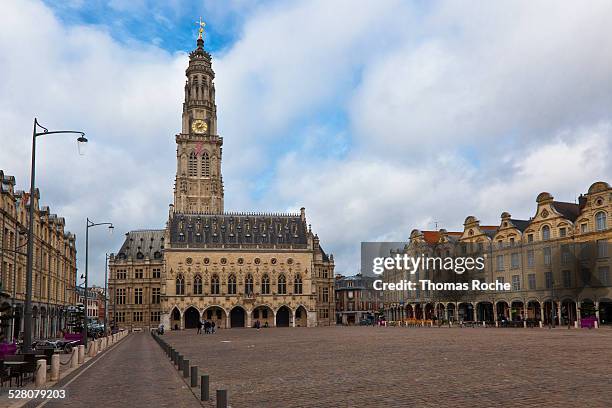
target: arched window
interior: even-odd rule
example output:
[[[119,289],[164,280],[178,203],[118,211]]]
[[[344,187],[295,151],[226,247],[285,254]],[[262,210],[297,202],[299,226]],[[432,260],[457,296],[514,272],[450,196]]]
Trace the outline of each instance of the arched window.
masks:
[[[294,282],[294,293],[297,294],[302,294],[302,279],[300,274],[296,275]]]
[[[202,290],[202,279],[200,275],[196,275],[194,279],[193,286],[193,293],[197,295],[201,295],[203,291]]]
[[[188,175],[191,176],[197,176],[197,156],[195,152],[196,151],[192,151],[189,156],[188,167]]]
[[[236,278],[233,274],[229,276],[228,281],[228,294],[236,294]]]
[[[207,152],[203,152],[201,159],[201,172],[203,177],[209,177],[210,175],[210,160],[209,155]]]
[[[545,240],[549,240],[550,238],[550,227],[546,225],[542,227],[542,239]]]
[[[269,294],[270,292],[270,280],[267,274],[262,277],[261,284],[261,293],[264,294]]]
[[[220,293],[220,289],[219,278],[216,274],[212,276],[211,281],[211,294],[216,295],[217,295]]]
[[[182,275],[178,275],[176,279],[176,294],[179,295],[184,295],[185,287],[184,279]]]
[[[278,294],[286,294],[287,287],[286,283],[286,279],[285,275],[281,274],[278,278],[277,287]]]
[[[606,217],[606,213],[602,211],[598,212],[595,216],[596,224],[596,229],[599,231],[605,230],[607,222]]]
[[[251,295],[253,292],[253,278],[251,274],[248,274],[245,280],[245,294],[247,295]]]

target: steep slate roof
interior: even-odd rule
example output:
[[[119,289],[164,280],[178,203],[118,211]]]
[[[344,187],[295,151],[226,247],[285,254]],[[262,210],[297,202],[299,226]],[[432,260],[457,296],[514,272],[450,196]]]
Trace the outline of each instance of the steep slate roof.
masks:
[[[301,218],[299,214],[250,214],[246,213],[206,214],[186,214],[176,213],[169,222],[171,245],[176,246],[186,245],[193,247],[208,245],[235,244],[281,244],[307,245],[307,229],[306,224]]]
[[[567,219],[573,222],[577,219],[580,212],[580,206],[577,204],[565,202],[553,201],[553,207],[561,214]]]
[[[322,259],[326,262],[328,262],[330,260],[329,256],[328,256],[320,245],[319,244],[319,249],[322,255]]]
[[[480,228],[488,237],[493,238],[497,232],[497,231],[499,227],[497,226],[480,226]]]
[[[148,258],[151,259],[161,259],[164,246],[164,230],[135,230],[127,233],[123,244],[117,255],[121,259],[129,258],[140,259]]]
[[[530,222],[529,220],[510,219],[510,221],[518,230],[522,232],[526,229]]]

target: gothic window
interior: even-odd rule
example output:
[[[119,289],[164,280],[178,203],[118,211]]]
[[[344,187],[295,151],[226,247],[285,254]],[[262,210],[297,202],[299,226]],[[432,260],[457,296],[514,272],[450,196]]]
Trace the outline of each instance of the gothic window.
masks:
[[[286,280],[285,275],[281,274],[278,279],[277,286],[278,295],[279,294],[286,294]]]
[[[229,276],[228,281],[228,294],[236,294],[236,278],[233,274]]]
[[[261,293],[264,294],[269,294],[270,292],[270,280],[267,274],[262,277],[261,284]]]
[[[210,160],[209,156],[207,152],[202,153],[201,164],[201,168],[202,176],[205,177],[210,177]]]
[[[193,293],[197,295],[201,295],[202,293],[202,279],[200,275],[196,275],[194,279],[193,288]]]
[[[251,274],[248,274],[245,280],[245,294],[247,295],[251,295],[253,292],[253,278]]]
[[[296,275],[294,283],[294,293],[297,294],[302,294],[302,279],[300,274]]]
[[[184,295],[185,286],[184,281],[184,279],[182,275],[178,275],[176,279],[176,294],[179,295]]]
[[[197,176],[197,157],[196,152],[192,151],[189,156],[188,167],[188,172],[189,176]]]
[[[211,294],[216,295],[218,295],[220,292],[220,287],[219,278],[215,273],[211,279]]]

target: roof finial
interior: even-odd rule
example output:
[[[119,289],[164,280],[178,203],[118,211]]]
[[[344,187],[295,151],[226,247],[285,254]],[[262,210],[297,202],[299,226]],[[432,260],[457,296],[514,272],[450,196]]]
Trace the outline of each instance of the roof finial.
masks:
[[[205,28],[206,24],[203,20],[202,22],[202,18],[200,15],[199,21],[196,21],[195,24],[197,24],[199,27],[198,33],[199,32],[198,40],[203,40],[204,30],[204,26]]]

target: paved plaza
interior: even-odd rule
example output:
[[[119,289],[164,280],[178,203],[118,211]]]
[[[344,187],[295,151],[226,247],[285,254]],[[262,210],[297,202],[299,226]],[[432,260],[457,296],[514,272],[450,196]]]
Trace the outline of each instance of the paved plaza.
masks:
[[[47,408],[60,407],[128,407],[133,408],[148,407],[172,407],[189,408],[202,406],[179,376],[161,349],[148,333],[137,333],[129,336],[111,350],[92,362],[85,370],[77,372],[75,376],[62,382],[61,386],[66,389],[67,398],[63,400],[55,400],[43,405]],[[39,403],[31,402],[27,407],[36,407]]]
[[[227,388],[232,408],[247,407],[561,407],[574,406],[609,407],[612,400],[612,371],[610,367],[612,330],[543,329],[352,327],[317,328],[232,329],[222,330],[213,335],[197,335],[195,330],[165,333],[164,338],[211,378],[211,390]]]

